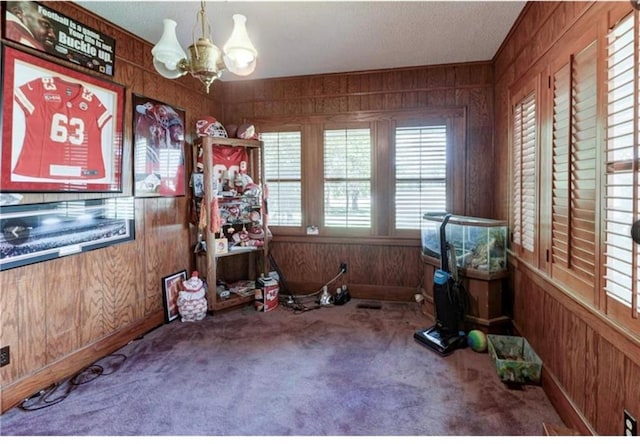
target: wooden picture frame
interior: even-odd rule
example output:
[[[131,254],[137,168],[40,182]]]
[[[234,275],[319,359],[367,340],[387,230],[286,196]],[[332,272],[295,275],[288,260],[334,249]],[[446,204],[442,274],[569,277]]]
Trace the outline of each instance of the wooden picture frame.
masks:
[[[185,196],[185,111],[174,106],[147,97],[133,94],[133,133],[134,171],[133,175],[134,187],[134,193],[136,197],[148,197]]]
[[[177,302],[182,282],[187,279],[187,273],[185,269],[176,273],[166,276],[162,278],[162,288],[164,312],[165,323],[168,323],[174,320],[179,316],[179,312]]]
[[[135,206],[133,197],[121,197],[117,198],[98,199],[6,206],[0,212],[0,271],[80,253],[101,248],[135,239]]]
[[[115,83],[88,75],[23,52],[11,47],[3,46],[2,138],[0,191],[47,192],[122,192],[122,178],[124,87]]]

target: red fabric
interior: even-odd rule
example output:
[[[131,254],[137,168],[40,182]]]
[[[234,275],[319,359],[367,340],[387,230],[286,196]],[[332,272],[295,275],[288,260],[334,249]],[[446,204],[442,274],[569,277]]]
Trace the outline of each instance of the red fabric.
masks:
[[[81,85],[65,81],[56,77],[41,77],[16,88],[15,99],[25,115],[25,134],[22,149],[13,173],[33,177],[59,179],[99,179],[105,177],[105,167],[102,152],[102,130],[112,116],[110,112],[92,92]]]

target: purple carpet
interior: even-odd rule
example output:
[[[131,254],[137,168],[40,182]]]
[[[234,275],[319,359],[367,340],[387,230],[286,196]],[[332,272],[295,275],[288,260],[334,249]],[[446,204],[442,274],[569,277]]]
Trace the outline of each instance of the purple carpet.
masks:
[[[343,306],[331,306],[298,314],[281,307],[269,313],[258,313],[249,307],[191,323],[176,321],[158,328],[96,363],[104,374],[91,379],[92,372],[83,372],[82,384],[65,382],[48,398],[51,406],[29,412],[17,407],[0,416],[0,435],[129,435],[272,436],[276,435],[407,436],[463,435],[467,436],[542,435],[542,422],[563,425],[540,386],[509,388],[500,382],[488,355],[463,348],[444,358],[415,342],[413,332],[431,325],[416,303],[383,302],[381,309],[358,308],[358,299]],[[59,404],[51,402],[68,391],[68,395]],[[41,406],[33,400],[28,405]]]

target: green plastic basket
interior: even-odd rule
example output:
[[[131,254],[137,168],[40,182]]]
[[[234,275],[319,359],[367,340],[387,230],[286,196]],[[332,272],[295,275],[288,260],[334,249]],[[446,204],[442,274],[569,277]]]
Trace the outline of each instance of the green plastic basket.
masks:
[[[542,367],[542,361],[524,337],[487,334],[488,344],[488,351],[495,366],[499,377],[504,383],[527,384],[540,384]]]

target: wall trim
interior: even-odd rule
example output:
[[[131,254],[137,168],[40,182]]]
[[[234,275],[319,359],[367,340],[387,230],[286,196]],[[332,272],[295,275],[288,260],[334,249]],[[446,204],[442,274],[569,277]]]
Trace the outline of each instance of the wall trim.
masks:
[[[543,365],[542,378],[542,383],[543,389],[554,407],[565,424],[579,431],[581,435],[590,436],[597,436],[597,434],[584,416],[571,400],[560,384],[556,376],[548,368]]]
[[[2,388],[0,392],[0,414],[4,413],[34,393],[52,384],[72,376],[82,369],[94,362],[114,352],[136,338],[163,324],[164,320],[164,314],[161,310],[152,313],[143,319],[119,330],[112,334],[53,363],[23,378],[8,386]]]
[[[569,289],[556,281],[531,265],[512,256],[509,261],[516,271],[520,271],[524,273],[531,279],[546,293],[593,328],[597,333],[617,348],[636,364],[640,366],[640,338],[593,307],[588,305]]]

